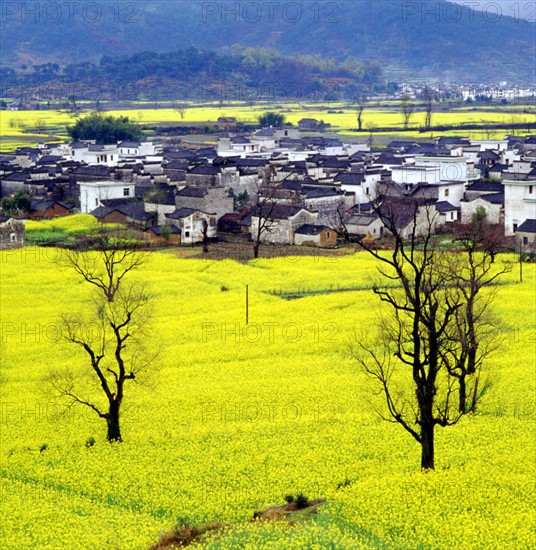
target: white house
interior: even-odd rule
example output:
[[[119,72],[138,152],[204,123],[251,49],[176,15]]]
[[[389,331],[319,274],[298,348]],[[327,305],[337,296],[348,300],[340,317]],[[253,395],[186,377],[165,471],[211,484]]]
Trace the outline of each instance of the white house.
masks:
[[[109,181],[99,181],[79,182],[80,192],[80,197],[81,213],[89,213],[99,206],[104,206],[103,200],[135,198],[135,184],[132,182],[107,180]]]
[[[263,216],[259,218],[259,211],[253,211],[251,218],[251,239],[255,241],[258,233],[259,223],[264,223],[267,219],[266,225],[267,229],[261,233],[261,243],[284,244],[293,244],[294,234],[296,229],[305,224],[316,225],[318,214],[301,207],[277,204],[276,206],[266,205],[264,209]]]
[[[90,165],[95,165],[116,166],[120,159],[119,154],[119,148],[115,145],[100,145],[92,144],[94,145],[89,145],[88,150],[83,153],[83,162],[84,162]]]
[[[192,244],[202,242],[204,238],[205,225],[207,238],[212,238],[216,236],[217,228],[217,215],[214,213],[208,213],[192,208],[180,208],[172,212],[165,215],[167,225],[174,226],[181,230],[181,244]]]
[[[505,236],[512,236],[520,225],[527,219],[536,219],[536,180],[510,180],[506,179],[502,181],[504,186],[505,214]]]
[[[118,146],[120,156],[124,158],[127,157],[152,156],[156,154],[156,148],[152,142],[145,142],[123,141]]]

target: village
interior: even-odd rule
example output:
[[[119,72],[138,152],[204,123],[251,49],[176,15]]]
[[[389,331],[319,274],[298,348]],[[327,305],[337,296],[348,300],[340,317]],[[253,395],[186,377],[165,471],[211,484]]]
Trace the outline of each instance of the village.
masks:
[[[445,231],[459,223],[469,223],[478,215],[504,228],[504,237],[529,250],[536,241],[536,136],[511,136],[496,140],[472,140],[461,137],[440,137],[427,142],[392,140],[384,149],[375,149],[366,144],[346,143],[339,138],[314,133],[320,123],[313,119],[301,119],[298,126],[267,127],[245,134],[230,132],[213,147],[179,142],[123,141],[113,145],[99,145],[92,141],[46,144],[0,154],[0,179],[3,210],[0,220],[1,248],[10,248],[25,245],[24,219],[41,220],[79,213],[90,214],[103,223],[124,223],[141,234],[148,245],[192,245],[213,240],[251,242],[258,248],[260,244],[336,247],[342,240],[379,239],[388,236],[376,208],[380,197],[400,205],[401,210],[417,201],[422,212],[432,212],[438,230]],[[7,208],[22,195],[31,198],[27,208]],[[401,230],[412,231],[412,215],[400,216]]]

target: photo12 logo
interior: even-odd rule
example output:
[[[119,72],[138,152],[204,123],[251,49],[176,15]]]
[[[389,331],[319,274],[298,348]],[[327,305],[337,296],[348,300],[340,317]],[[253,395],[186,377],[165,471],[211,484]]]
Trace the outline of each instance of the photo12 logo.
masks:
[[[262,23],[297,23],[304,20],[310,23],[339,23],[339,2],[283,2],[265,1],[261,2],[237,1],[234,2],[203,2],[201,6],[203,23],[218,21],[222,23],[247,23],[251,24]]]
[[[94,24],[107,20],[117,23],[129,24],[138,23],[139,2],[109,2],[105,1],[97,2],[65,1],[37,1],[33,2],[23,1],[2,1],[0,4],[2,24],[17,23],[32,23],[37,24],[48,23],[53,24],[78,22],[82,21],[87,23]]]
[[[482,0],[455,0],[448,2],[433,2],[421,0],[405,2],[401,3],[403,23],[418,20],[423,23],[446,23],[475,22],[482,21],[488,23],[496,23],[504,17],[509,17],[518,22],[523,21],[536,21],[536,0],[502,2]]]

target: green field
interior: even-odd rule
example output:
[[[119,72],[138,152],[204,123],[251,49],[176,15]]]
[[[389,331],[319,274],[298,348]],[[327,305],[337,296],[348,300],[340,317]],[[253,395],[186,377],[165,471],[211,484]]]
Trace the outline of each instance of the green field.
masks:
[[[232,116],[245,123],[255,123],[259,114],[271,109],[279,110],[286,115],[286,121],[296,124],[301,118],[310,117],[332,124],[334,132],[339,132],[344,136],[351,136],[366,140],[367,132],[357,133],[356,111],[341,104],[328,105],[321,109],[314,105],[302,106],[295,104],[287,104],[278,109],[271,105],[247,107],[243,105],[229,106],[187,107],[183,119],[175,109],[168,107],[151,109],[145,108],[123,110],[107,111],[113,115],[124,115],[141,124],[149,125],[164,124],[189,124],[202,125],[208,123],[215,123],[220,116]],[[66,126],[74,123],[74,118],[65,111],[0,111],[0,150],[7,151],[20,146],[41,142],[67,138]],[[509,132],[508,128],[513,116],[518,123],[536,122],[536,113],[511,113],[511,106],[505,106],[503,111],[500,107],[483,107],[475,111],[465,107],[454,109],[448,112],[436,112],[433,116],[433,125],[450,125],[477,124],[484,127],[489,124],[504,124],[504,130],[485,131],[460,129],[441,133],[441,135],[462,135],[476,139],[492,138],[501,138]],[[396,109],[372,107],[365,110],[363,116],[363,128],[367,129],[370,124],[376,127],[403,128],[402,116]],[[424,112],[416,112],[411,119],[410,125],[415,131],[397,133],[396,130],[388,132],[388,137],[431,138],[430,134],[418,132],[418,128],[424,124]],[[343,111],[330,114],[328,111]]]
[[[2,549],[146,549],[177,523],[201,525],[219,520],[230,527],[204,541],[203,548],[291,549],[331,548],[530,549],[535,543],[534,496],[536,437],[535,322],[536,265],[525,265],[523,284],[517,283],[517,270],[506,275],[493,308],[502,321],[503,343],[485,368],[492,382],[480,410],[454,427],[437,429],[436,472],[420,473],[418,445],[400,427],[378,419],[371,385],[351,356],[349,347],[362,332],[372,335],[380,305],[369,289],[376,276],[376,262],[364,253],[341,257],[292,257],[237,263],[178,259],[171,254],[153,253],[135,278],[148,282],[155,293],[149,350],[161,350],[150,379],[127,388],[123,419],[124,444],[107,444],[104,423],[88,408],[66,408],[52,397],[46,378],[51,371],[74,367],[83,375],[83,356],[58,337],[59,315],[88,305],[91,294],[87,286],[59,265],[59,251],[52,248],[27,248],[0,253],[2,342],[0,455],[2,479],[0,538]],[[284,495],[300,493],[327,501],[308,522],[250,523],[254,511],[283,501]],[[290,301],[271,294],[275,291],[323,291],[349,287],[361,290],[312,296]],[[249,326],[244,325],[245,284],[250,291]],[[85,447],[90,436],[96,445]]]

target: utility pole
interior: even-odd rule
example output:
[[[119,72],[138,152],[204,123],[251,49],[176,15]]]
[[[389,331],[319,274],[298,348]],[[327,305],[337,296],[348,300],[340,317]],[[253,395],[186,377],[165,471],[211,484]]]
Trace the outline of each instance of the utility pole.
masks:
[[[246,325],[248,324],[249,318],[249,289],[247,284],[246,286]]]
[[[520,283],[524,282],[523,281],[523,242],[521,238],[519,246],[519,258],[520,278]]]

